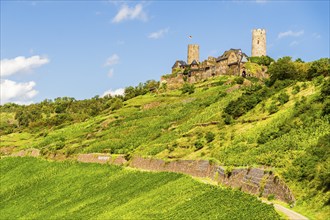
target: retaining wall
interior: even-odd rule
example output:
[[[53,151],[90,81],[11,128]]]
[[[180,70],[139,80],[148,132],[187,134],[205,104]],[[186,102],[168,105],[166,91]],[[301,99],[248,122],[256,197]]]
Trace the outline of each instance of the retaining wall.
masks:
[[[166,162],[160,159],[156,159],[137,157],[133,157],[129,164],[132,167],[149,170],[177,172],[187,174],[198,177],[208,177],[222,184],[235,188],[241,189],[242,191],[266,197],[272,194],[278,199],[287,202],[293,202],[295,201],[294,197],[288,187],[276,176],[268,171],[258,168],[237,168],[227,172],[224,167],[217,165],[210,164],[209,161],[203,160],[196,161],[194,160],[182,160]]]
[[[123,165],[129,163],[129,166],[136,168],[148,170],[175,172],[187,174],[197,177],[207,177],[224,185],[239,189],[245,192],[265,197],[272,195],[277,199],[290,203],[295,201],[294,197],[285,183],[272,173],[266,170],[259,168],[235,168],[231,170],[227,170],[222,166],[211,164],[206,160],[188,160],[166,161],[160,159],[146,158],[135,156],[128,162],[123,155],[116,155],[97,153],[92,153],[90,154],[79,154],[76,159],[78,162],[93,163],[108,164]],[[36,157],[40,156],[40,151],[37,149],[26,149],[11,154],[11,156],[29,156]],[[55,154],[53,159],[58,159]],[[63,158],[64,160],[68,158]]]

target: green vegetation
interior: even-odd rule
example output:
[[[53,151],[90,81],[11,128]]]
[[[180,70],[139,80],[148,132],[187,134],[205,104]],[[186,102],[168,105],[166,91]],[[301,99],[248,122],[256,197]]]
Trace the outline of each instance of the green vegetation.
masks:
[[[250,62],[265,66],[269,66],[270,64],[274,62],[274,59],[270,58],[272,57],[266,56],[263,56],[259,57],[250,57],[249,60]]]
[[[114,166],[93,164],[84,164],[69,162],[51,162],[30,158],[5,158],[0,160],[0,169],[2,174],[0,180],[0,199],[1,219],[139,219],[280,219],[272,206],[262,203],[252,196],[243,193],[237,190],[223,189],[217,186],[208,185],[198,182],[190,177],[180,174],[162,172],[158,173],[144,172],[129,170]]]
[[[0,147],[14,147],[18,150],[25,148],[38,148],[44,156],[64,155],[68,157],[79,153],[98,152],[133,155],[151,156],[167,160],[176,159],[207,159],[228,167],[247,166],[271,166],[276,174],[287,183],[297,200],[297,208],[309,213],[309,217],[324,219],[330,210],[329,171],[329,156],[330,146],[326,145],[330,132],[330,96],[329,59],[322,59],[309,63],[293,61],[287,56],[269,65],[268,70],[271,79],[245,78],[243,84],[237,84],[241,79],[234,76],[213,77],[193,85],[185,84],[179,90],[168,90],[165,83],[156,89],[157,82],[150,81],[135,87],[126,88],[124,97],[95,97],[91,99],[78,101],[70,98],[61,98],[27,106],[8,104],[1,106],[0,135]]]

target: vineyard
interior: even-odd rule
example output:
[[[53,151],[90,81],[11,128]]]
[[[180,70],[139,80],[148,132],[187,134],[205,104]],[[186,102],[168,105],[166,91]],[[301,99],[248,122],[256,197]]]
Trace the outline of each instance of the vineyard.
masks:
[[[0,194],[1,219],[156,219],[280,219],[272,206],[262,203],[252,196],[243,193],[237,190],[226,189],[201,183],[187,176],[179,174],[162,172],[158,173],[142,172],[114,166],[94,164],[85,164],[70,162],[52,162],[30,158],[2,158],[0,162],[1,174],[0,183],[1,187]]]
[[[147,89],[151,82],[127,89],[125,97],[105,97],[79,101],[68,98],[59,98],[53,101],[47,101],[27,106],[8,104],[1,106],[0,131],[0,150],[12,149],[16,151],[29,148],[38,148],[43,157],[51,158],[55,155],[70,159],[81,153],[97,153],[124,154],[127,159],[137,156],[158,158],[166,161],[179,160],[205,160],[227,167],[228,171],[236,167],[265,167],[271,172],[275,174],[287,184],[296,199],[295,209],[310,218],[326,219],[330,209],[330,173],[330,125],[330,79],[321,75],[307,80],[300,81],[291,79],[279,80],[272,82],[251,77],[243,79],[235,76],[222,76],[211,78],[189,86],[184,86],[180,89],[154,92]]]

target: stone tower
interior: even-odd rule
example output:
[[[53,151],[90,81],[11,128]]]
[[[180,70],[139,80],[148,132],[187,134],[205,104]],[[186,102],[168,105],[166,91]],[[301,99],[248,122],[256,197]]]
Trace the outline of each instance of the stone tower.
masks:
[[[256,56],[257,57],[262,56],[266,56],[266,30],[264,29],[253,29],[252,32],[252,50],[251,55],[252,57]]]
[[[199,45],[195,44],[189,44],[188,47],[187,62],[188,65],[192,63],[194,59],[195,60],[199,63]]]

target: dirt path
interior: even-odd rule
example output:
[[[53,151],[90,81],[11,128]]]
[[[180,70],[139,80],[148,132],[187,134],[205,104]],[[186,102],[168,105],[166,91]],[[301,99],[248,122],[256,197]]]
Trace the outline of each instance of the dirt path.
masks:
[[[291,220],[308,220],[308,218],[298,213],[283,206],[278,204],[273,204],[274,208],[278,211],[282,213],[287,216],[288,219]],[[272,204],[271,202],[264,200],[261,201],[268,204]]]
[[[308,220],[308,218],[296,212],[282,206],[278,204],[274,204],[274,208],[278,211],[283,213],[289,218],[287,219],[294,220]]]

